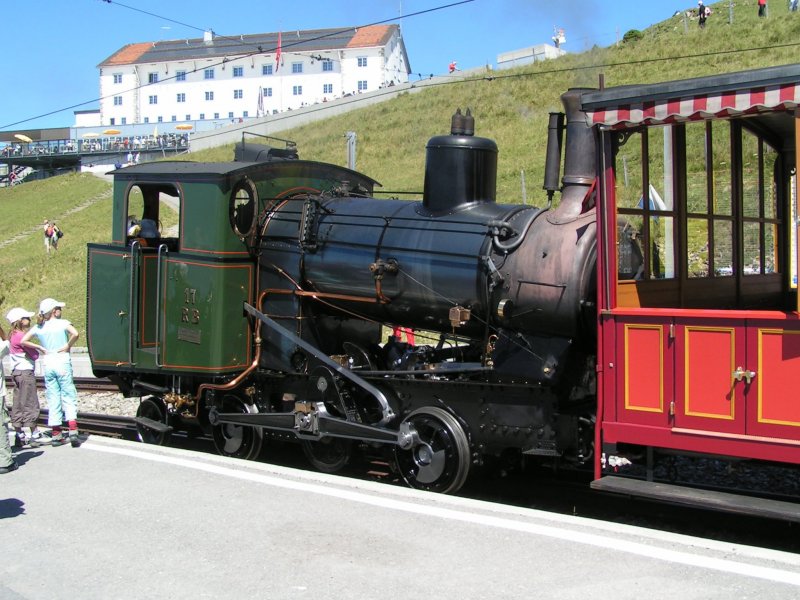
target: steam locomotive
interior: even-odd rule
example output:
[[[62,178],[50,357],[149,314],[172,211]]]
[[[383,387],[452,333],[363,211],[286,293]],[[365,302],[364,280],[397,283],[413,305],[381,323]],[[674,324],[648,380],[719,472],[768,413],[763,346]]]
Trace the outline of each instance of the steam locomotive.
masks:
[[[126,395],[142,397],[136,421],[143,442],[164,443],[176,429],[210,431],[220,454],[243,458],[256,458],[266,437],[297,438],[314,466],[329,473],[342,469],[360,448],[385,454],[408,486],[440,492],[457,492],[473,468],[494,457],[592,464],[596,398],[596,286],[595,141],[580,106],[580,89],[563,94],[565,113],[551,114],[545,187],[550,198],[545,207],[496,203],[497,145],[474,134],[475,122],[470,113],[453,115],[449,134],[432,137],[427,144],[422,201],[373,198],[376,181],[349,168],[299,159],[296,148],[238,143],[234,163],[158,162],[114,170],[113,240],[109,243],[88,245],[88,338],[95,375],[111,377]],[[163,222],[174,208],[179,221],[170,229]],[[566,137],[564,178],[559,182],[564,131]],[[401,332],[415,332],[413,345]]]

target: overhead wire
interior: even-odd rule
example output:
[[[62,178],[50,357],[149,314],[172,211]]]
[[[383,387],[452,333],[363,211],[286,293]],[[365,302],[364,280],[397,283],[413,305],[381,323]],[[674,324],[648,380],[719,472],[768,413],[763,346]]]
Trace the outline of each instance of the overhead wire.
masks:
[[[532,72],[497,75],[493,74],[480,77],[467,77],[455,74],[445,74],[441,75],[417,73],[408,73],[418,77],[418,81],[435,78],[443,80],[429,83],[428,86],[440,86],[518,78],[532,77],[594,69],[619,67],[679,60],[691,60],[716,56],[789,48],[800,46],[800,42],[789,42],[782,44],[773,44],[766,46],[713,51],[704,50],[700,53],[672,56],[574,66]],[[156,83],[145,83],[121,92],[117,91],[111,95],[103,96],[61,108],[28,118],[0,126],[1,130],[107,99],[117,95],[173,80],[177,75],[158,80]],[[342,34],[356,28],[384,24],[398,19],[392,18],[354,27],[348,27],[297,42],[290,42],[281,45],[281,50],[297,45]],[[205,29],[152,13],[112,0],[99,0],[104,3],[112,4],[201,31]],[[400,19],[418,16],[472,2],[476,0],[463,0],[456,2],[399,16]],[[278,47],[265,49],[259,45],[255,51],[236,56],[236,58],[247,58],[260,54],[274,53]],[[224,57],[220,62],[204,66],[203,69],[227,64],[231,60]],[[241,42],[240,38],[217,36],[221,38]],[[387,89],[383,94],[396,93],[395,89]],[[319,110],[328,110],[328,106],[322,106]],[[377,97],[373,92],[369,98]],[[192,69],[192,74],[200,69]]]

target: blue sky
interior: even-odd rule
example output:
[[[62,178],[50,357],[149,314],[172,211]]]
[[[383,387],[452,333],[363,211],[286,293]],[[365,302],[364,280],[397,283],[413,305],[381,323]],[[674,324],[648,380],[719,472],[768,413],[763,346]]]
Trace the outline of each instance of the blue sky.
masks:
[[[127,43],[202,37],[202,30],[211,29],[218,35],[235,36],[242,34],[365,25],[388,20],[401,25],[414,78],[446,72],[449,61],[455,60],[462,69],[495,64],[499,53],[550,41],[555,26],[565,29],[567,40],[564,50],[577,52],[595,45],[610,46],[629,29],[643,29],[672,15],[677,10],[694,6],[689,0],[644,0],[636,3],[624,0],[475,0],[457,5],[458,0],[224,0],[110,0],[40,0],[32,5],[29,0],[3,0],[5,69],[0,96],[0,130],[13,131],[20,129],[72,126],[75,110],[96,109],[100,89],[97,65]]]

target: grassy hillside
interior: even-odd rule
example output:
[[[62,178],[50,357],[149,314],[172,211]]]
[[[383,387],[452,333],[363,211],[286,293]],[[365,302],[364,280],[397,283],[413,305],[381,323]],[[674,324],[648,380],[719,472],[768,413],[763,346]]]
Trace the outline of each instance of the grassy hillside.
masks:
[[[476,135],[494,139],[499,146],[498,202],[519,202],[521,198],[520,171],[525,171],[529,202],[544,204],[541,188],[548,112],[560,109],[559,94],[575,86],[597,87],[600,74],[604,74],[606,86],[663,81],[797,62],[795,44],[800,37],[800,13],[788,13],[785,1],[770,3],[770,19],[757,19],[756,0],[736,0],[733,25],[728,25],[728,1],[717,3],[704,31],[699,29],[696,21],[674,16],[645,30],[639,40],[604,49],[599,48],[510,71],[500,71],[406,95],[382,104],[279,134],[298,142],[301,158],[346,164],[344,132],[351,130],[358,132],[357,168],[381,182],[386,190],[420,192],[423,185],[425,145],[430,137],[449,132],[450,117],[457,107],[470,108],[476,119]],[[89,175],[74,175],[0,190],[0,270],[0,314],[3,318],[10,307],[19,304],[32,310],[42,297],[51,296],[68,303],[67,317],[85,331],[85,243],[106,240],[110,237],[110,185]],[[67,233],[58,255],[48,259],[44,253],[40,225],[44,218],[55,218]],[[232,145],[189,155],[188,160],[231,160]],[[68,209],[90,198],[101,198],[85,209],[67,216]],[[697,6],[688,2],[687,9]]]

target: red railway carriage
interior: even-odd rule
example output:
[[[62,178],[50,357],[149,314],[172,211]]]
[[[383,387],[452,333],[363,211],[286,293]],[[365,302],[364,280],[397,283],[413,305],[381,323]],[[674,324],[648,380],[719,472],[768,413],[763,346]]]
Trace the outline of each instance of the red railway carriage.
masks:
[[[582,107],[597,133],[598,155],[598,410],[596,478],[612,473],[628,461],[612,460],[636,450],[652,470],[653,456],[662,450],[800,464],[800,399],[794,389],[800,377],[800,323],[797,287],[797,147],[800,117],[800,64],[652,85],[625,86],[582,94]],[[615,489],[620,479],[606,477],[595,482],[594,488]]]

